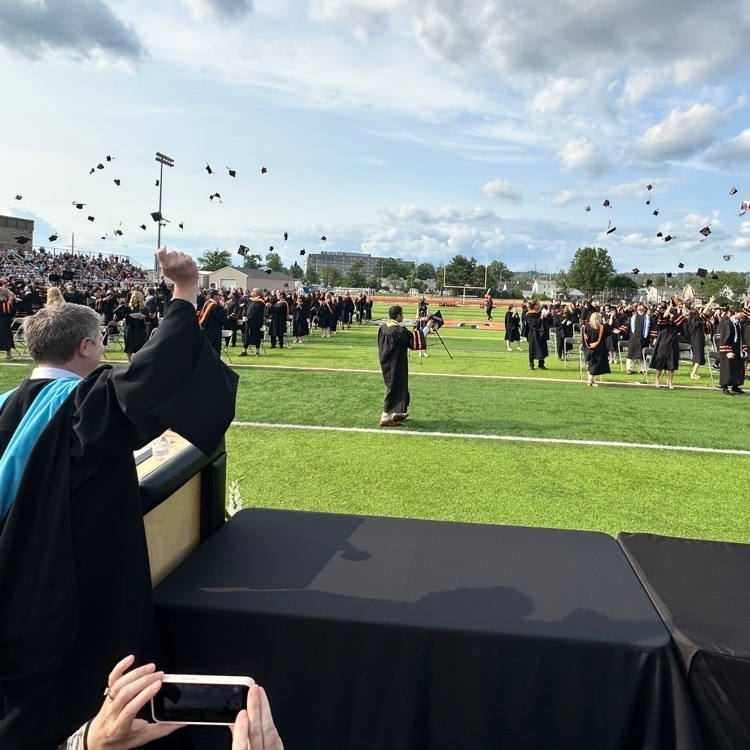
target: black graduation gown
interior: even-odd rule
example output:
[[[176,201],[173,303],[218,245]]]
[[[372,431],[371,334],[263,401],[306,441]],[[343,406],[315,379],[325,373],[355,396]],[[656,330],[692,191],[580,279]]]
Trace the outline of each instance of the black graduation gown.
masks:
[[[676,371],[679,365],[679,333],[685,317],[680,314],[674,313],[669,316],[660,316],[657,321],[659,330],[654,346],[654,352],[650,366],[657,370]]]
[[[746,360],[742,356],[747,350],[743,329],[741,323],[735,324],[728,316],[718,326],[717,334],[720,344],[718,348],[720,353],[720,387],[725,388],[743,385],[745,378],[745,368]],[[735,356],[731,359],[727,356],[730,352]]]
[[[595,329],[588,325],[583,328],[583,339],[588,365],[588,372],[592,375],[601,375],[611,373],[608,356],[607,340],[611,335],[611,331],[609,327],[603,324],[599,329]]]
[[[649,347],[651,342],[651,336],[654,324],[654,316],[649,314],[646,320],[647,314],[640,315],[634,312],[627,324],[629,333],[627,356],[630,360],[642,359],[643,355],[643,349]]]
[[[705,322],[705,318],[701,312],[691,319],[686,320],[684,324],[686,337],[688,339],[691,346],[693,364],[706,365],[705,348],[706,343]]]
[[[243,325],[243,347],[246,348],[252,346],[259,348],[262,340],[261,329],[264,321],[266,308],[264,300],[260,298],[251,298],[245,303],[244,316],[247,320]]]
[[[201,333],[192,304],[178,299],[172,302],[159,330],[128,367],[99,367],[70,394],[32,448],[15,501],[0,529],[0,748],[39,750],[54,748],[98,711],[109,671],[119,659],[132,652],[139,664],[155,658],[155,631],[149,567],[138,480],[132,452],[171,427],[208,455],[217,447],[233,417],[238,377],[218,359]],[[0,411],[0,449],[4,450],[19,417],[32,400],[37,381],[25,381]],[[198,416],[191,404],[205,404]]]
[[[519,343],[521,339],[520,330],[520,318],[517,312],[508,311],[505,315],[505,333],[504,340],[512,342],[518,341]]]
[[[529,360],[544,360],[548,355],[548,330],[545,321],[541,316],[540,312],[532,311],[528,311],[524,317],[524,325],[526,329],[526,336],[529,346]]]
[[[273,304],[270,308],[269,313],[270,321],[269,334],[272,338],[283,337],[286,331],[287,321],[287,317],[289,313],[289,307],[286,301],[282,299]]]
[[[128,307],[125,315],[124,332],[124,352],[132,354],[138,352],[148,340],[149,334],[148,319],[149,321],[149,313],[147,308],[132,308]],[[134,317],[134,315],[143,315],[143,317]]]
[[[292,321],[293,335],[296,337],[300,337],[309,335],[309,327],[308,322],[309,310],[306,302],[299,303],[299,302],[292,307]]]
[[[14,341],[12,331],[12,322],[15,316],[15,306],[13,301],[0,303],[0,351],[10,351],[14,346]]]
[[[228,316],[226,310],[218,302],[209,299],[205,304],[200,314],[200,324],[208,341],[214,350],[220,354],[221,350],[222,339],[221,335],[223,330],[227,329],[228,325]]]
[[[381,368],[386,388],[386,393],[383,410],[387,413],[407,413],[410,401],[410,396],[408,388],[408,349],[412,348],[413,337],[409,330],[393,321],[388,321],[380,327],[378,334],[378,349]]]
[[[353,318],[354,308],[354,301],[349,297],[345,297],[342,306],[342,324],[351,324]]]
[[[331,303],[322,301],[318,313],[318,324],[321,329],[330,328],[334,327],[335,323],[335,308]]]

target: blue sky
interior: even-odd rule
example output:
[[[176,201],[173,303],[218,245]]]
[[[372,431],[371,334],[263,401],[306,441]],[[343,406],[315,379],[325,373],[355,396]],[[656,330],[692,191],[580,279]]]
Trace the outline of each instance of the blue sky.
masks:
[[[57,247],[68,245],[74,232],[78,249],[126,254],[150,266],[157,230],[149,215],[158,205],[156,150],[175,158],[164,179],[165,244],[195,254],[217,247],[235,252],[240,242],[263,255],[272,244],[289,265],[301,250],[355,250],[438,264],[457,253],[550,272],[568,266],[578,246],[606,246],[619,270],[674,271],[677,266],[748,270],[750,215],[739,217],[741,200],[750,199],[750,109],[743,72],[750,61],[750,6],[742,0],[577,1],[463,0],[159,0],[3,0],[0,10],[0,52],[6,105],[0,123],[0,212],[37,220],[36,244],[57,231]],[[698,230],[709,224],[713,233],[703,244]],[[656,237],[657,231],[677,237],[668,244]],[[74,200],[88,204],[81,212],[71,205]],[[208,201],[218,191],[223,203]],[[88,173],[100,161],[107,168]]]

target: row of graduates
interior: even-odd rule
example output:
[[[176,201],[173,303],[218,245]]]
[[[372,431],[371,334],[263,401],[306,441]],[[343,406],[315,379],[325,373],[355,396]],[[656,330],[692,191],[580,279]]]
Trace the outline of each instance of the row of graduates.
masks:
[[[290,324],[295,343],[302,343],[313,327],[320,327],[323,337],[328,337],[340,327],[350,327],[354,319],[361,324],[372,319],[372,300],[362,293],[355,300],[348,291],[343,296],[321,291],[310,293],[296,291],[292,293],[282,290],[270,291],[257,288],[245,292],[240,288],[234,290],[210,288],[201,293],[198,300],[198,315],[200,324],[213,347],[220,352],[222,339],[227,331],[233,347],[241,335],[242,351],[238,356],[247,356],[248,350],[254,348],[256,356],[260,356],[262,339],[267,330],[271,348],[285,348],[285,338]]]

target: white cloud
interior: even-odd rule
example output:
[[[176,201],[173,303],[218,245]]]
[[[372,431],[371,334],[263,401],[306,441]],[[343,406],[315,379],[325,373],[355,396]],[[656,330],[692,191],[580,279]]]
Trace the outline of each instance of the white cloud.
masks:
[[[714,105],[697,103],[686,110],[673,109],[665,120],[648,128],[634,145],[635,151],[647,160],[655,162],[667,160],[688,158],[706,149],[714,141],[716,127],[723,121],[724,115]]]
[[[577,194],[575,192],[568,190],[562,190],[553,196],[551,203],[554,205],[564,207],[572,204],[579,199]]]
[[[253,0],[184,0],[192,10],[196,19],[201,20],[212,17],[221,19],[230,20],[241,18],[253,10]]]
[[[601,148],[584,138],[569,140],[558,152],[558,158],[566,170],[578,169],[589,175],[600,175],[610,171],[611,167],[610,157]]]
[[[710,151],[707,156],[707,160],[721,166],[729,167],[741,165],[750,162],[750,129],[745,129],[737,136],[721,144]]]
[[[518,204],[522,202],[523,198],[521,190],[510,185],[509,182],[497,178],[486,183],[481,189],[482,194],[487,198],[513,204]]]

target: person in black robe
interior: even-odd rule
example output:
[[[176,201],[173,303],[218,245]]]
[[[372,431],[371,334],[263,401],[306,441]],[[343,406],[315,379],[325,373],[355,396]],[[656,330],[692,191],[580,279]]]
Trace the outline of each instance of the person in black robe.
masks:
[[[747,393],[740,388],[744,383],[746,363],[748,356],[747,344],[744,338],[744,333],[741,319],[742,307],[730,307],[729,316],[724,318],[717,329],[717,338],[720,343],[718,348],[720,355],[720,385],[724,395],[743,395]]]
[[[255,357],[261,356],[262,328],[264,322],[266,307],[265,301],[261,295],[261,290],[255,287],[251,292],[250,298],[245,301],[243,308],[243,315],[244,321],[242,329],[243,349],[238,356],[247,356],[248,347],[255,347]]]
[[[374,302],[372,298],[368,298],[366,302],[366,321],[369,322],[372,320],[372,313]]]
[[[531,370],[535,369],[534,361],[537,360],[539,369],[546,370],[544,362],[549,353],[547,344],[548,338],[548,329],[539,300],[535,300],[531,303],[530,308],[524,317],[524,324],[525,334],[529,347],[528,351],[529,359],[529,366]]]
[[[700,309],[693,308],[688,310],[683,324],[685,338],[689,341],[691,348],[693,367],[690,374],[691,379],[701,380],[698,371],[700,366],[705,366],[706,362],[705,350],[706,342],[706,328],[711,305],[713,304],[714,298],[712,297],[704,308]]]
[[[597,312],[592,312],[582,331],[582,338],[588,373],[587,387],[599,387],[594,378],[601,375],[611,373],[607,343],[607,339],[611,334],[609,327],[603,322],[601,314]]]
[[[11,352],[14,347],[14,339],[12,329],[12,323],[15,317],[15,298],[11,290],[5,287],[0,287],[0,351],[4,351],[6,360],[11,360],[12,356]]]
[[[650,365],[656,369],[655,387],[660,387],[662,374],[666,369],[667,375],[667,385],[670,390],[674,389],[673,381],[674,373],[679,368],[679,334],[685,318],[678,309],[675,300],[670,300],[669,304],[663,303],[657,318],[658,332],[654,346],[654,351]]]
[[[208,292],[208,297],[199,315],[198,321],[209,343],[219,356],[221,354],[222,332],[228,325],[228,318],[221,293],[217,289],[213,289]]]
[[[134,654],[138,663],[146,663],[155,657],[155,626],[150,573],[138,480],[132,452],[171,428],[208,455],[214,451],[233,419],[238,377],[215,356],[197,324],[193,302],[197,293],[198,269],[190,256],[161,249],[156,254],[166,274],[175,281],[174,298],[159,330],[129,367],[98,367],[102,351],[98,316],[91,310],[71,305],[50,305],[26,323],[27,343],[38,368],[18,389],[4,396],[0,416],[0,456],[6,453],[22,419],[44,389],[66,383],[72,388],[31,445],[22,473],[0,527],[0,748],[39,750],[55,747],[97,712],[111,667],[126,654]],[[0,492],[10,488],[6,462],[0,481]],[[56,333],[44,344],[43,328]],[[207,407],[196,413],[195,403]]]
[[[324,338],[329,338],[335,325],[335,311],[333,298],[331,294],[327,294],[325,299],[321,301],[318,313],[318,324],[321,330],[321,336]]]
[[[132,355],[140,351],[147,341],[149,336],[149,321],[150,313],[146,307],[142,293],[135,291],[131,296],[129,304],[121,313],[124,317],[124,350],[128,358],[128,362],[132,362]]]
[[[286,331],[287,323],[287,319],[290,314],[290,307],[283,294],[279,293],[270,307],[269,312],[270,321],[269,332],[272,349],[276,347],[277,342],[280,349],[284,349],[284,335]]]
[[[232,347],[236,346],[237,336],[239,325],[238,321],[240,316],[240,298],[238,292],[231,292],[228,296],[225,309],[227,314],[227,328],[231,333],[231,339],[230,343]]]
[[[484,299],[484,307],[487,318],[488,321],[492,321],[493,300],[490,294],[490,290],[488,289]]]
[[[634,363],[639,360],[643,362],[643,350],[651,345],[657,334],[656,322],[653,315],[649,313],[643,303],[639,303],[627,323],[628,332],[628,344],[626,362],[626,373],[632,376]],[[642,363],[641,368],[645,371]]]
[[[574,331],[573,322],[571,315],[570,305],[563,305],[557,315],[556,322],[557,326],[556,343],[557,356],[560,360],[564,359],[573,347],[572,343],[565,344],[565,340],[574,337]]]
[[[346,291],[342,303],[342,325],[346,325],[347,329],[351,327],[355,306],[349,291]]]
[[[302,336],[309,336],[309,325],[308,320],[310,315],[309,302],[307,295],[301,292],[296,301],[293,303],[291,312],[292,318],[292,331],[295,343],[303,343]]]
[[[414,348],[414,334],[402,325],[403,319],[403,310],[401,306],[395,305],[389,308],[389,320],[380,327],[378,334],[378,349],[381,368],[386,388],[386,393],[382,415],[379,423],[382,428],[400,425],[408,416],[408,409],[410,402],[410,394],[408,388],[408,350]]]
[[[505,315],[505,334],[504,338],[507,346],[507,351],[511,351],[511,342],[517,342],[517,351],[521,351],[521,324],[519,315],[514,305],[510,304]]]

